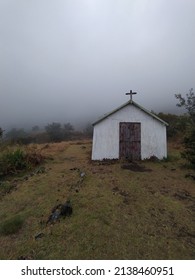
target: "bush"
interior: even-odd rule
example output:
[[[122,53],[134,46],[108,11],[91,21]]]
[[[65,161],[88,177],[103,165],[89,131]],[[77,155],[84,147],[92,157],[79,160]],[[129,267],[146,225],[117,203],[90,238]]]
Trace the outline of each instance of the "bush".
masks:
[[[23,130],[25,129],[18,129],[15,128],[11,129],[11,130],[7,132],[5,136],[7,140],[11,140],[13,144],[14,143],[18,143],[17,142],[19,138],[23,138],[27,136],[27,133]]]
[[[187,130],[189,125],[190,119],[188,115],[178,115],[162,113],[158,113],[160,114],[156,114],[163,120],[166,121],[169,125],[167,128],[167,137],[170,138],[177,136],[181,136],[185,134]]]
[[[185,149],[183,153],[182,152],[182,157],[186,159],[194,168],[195,166],[195,129],[193,129],[190,133],[189,135],[184,138],[184,147]]]
[[[7,152],[7,153],[3,155],[3,158],[4,162],[11,166],[12,166],[17,170],[21,170],[25,168],[26,168],[25,155],[23,151],[19,149],[15,150],[17,151],[9,152]]]
[[[0,160],[0,174],[2,175],[6,175],[10,173],[17,173],[17,171],[25,169],[27,167],[27,163],[25,161],[25,155],[23,151],[19,149],[15,150],[17,151],[12,151],[4,152],[1,157]]]
[[[2,177],[7,175],[16,174],[24,170],[29,169],[43,162],[44,159],[42,155],[34,152],[25,152],[20,149],[18,149],[14,151],[9,151],[2,153],[1,157],[0,158],[0,176],[2,176]]]
[[[25,159],[29,167],[36,166],[40,164],[44,161],[44,158],[42,154],[35,152],[28,152],[27,154],[26,152]]]
[[[49,136],[50,140],[50,141],[55,142],[59,142],[63,140],[63,131],[60,123],[51,123],[53,124],[48,124],[45,128],[46,131]]]
[[[179,107],[183,107],[187,110],[189,118],[188,131],[189,131],[187,135],[184,139],[184,147],[185,149],[182,155],[194,168],[195,166],[195,94],[193,90],[193,88],[192,87],[187,95],[186,93],[186,97],[184,97],[180,94],[176,94],[175,96],[179,101],[180,102],[176,105]]]
[[[49,124],[45,127],[46,132],[49,137],[49,140],[52,142],[60,142],[64,140],[70,140],[72,137],[74,131],[74,127],[69,123],[65,123],[63,126],[59,123],[55,123]]]
[[[10,218],[6,220],[0,224],[0,234],[3,235],[8,235],[17,233],[22,227],[24,223],[24,219],[19,216],[15,216],[15,217]]]

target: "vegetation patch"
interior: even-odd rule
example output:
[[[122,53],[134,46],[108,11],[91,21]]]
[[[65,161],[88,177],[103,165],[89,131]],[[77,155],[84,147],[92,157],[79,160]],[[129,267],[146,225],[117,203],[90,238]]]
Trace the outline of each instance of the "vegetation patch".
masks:
[[[33,167],[38,165],[43,162],[44,158],[43,157],[40,153],[29,151],[23,151],[22,149],[18,148],[15,150],[8,150],[1,153],[0,158],[0,177],[3,177],[9,175],[17,174],[22,171],[30,169]]]
[[[19,231],[22,227],[24,223],[24,219],[20,216],[16,216],[11,218],[10,218],[6,220],[0,224],[0,234],[3,235],[9,235],[18,233]]]
[[[8,181],[0,181],[0,198],[9,193],[16,187],[16,184],[12,183]]]

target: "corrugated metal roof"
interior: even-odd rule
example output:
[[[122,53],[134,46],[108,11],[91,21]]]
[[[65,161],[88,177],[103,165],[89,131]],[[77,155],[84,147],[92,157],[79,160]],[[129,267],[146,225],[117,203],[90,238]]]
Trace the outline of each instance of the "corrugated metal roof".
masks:
[[[116,112],[129,105],[133,105],[143,111],[149,115],[162,123],[167,126],[168,126],[168,123],[164,121],[154,114],[149,111],[132,100],[130,100],[114,110],[106,114],[93,123],[93,126],[97,124],[102,121]]]

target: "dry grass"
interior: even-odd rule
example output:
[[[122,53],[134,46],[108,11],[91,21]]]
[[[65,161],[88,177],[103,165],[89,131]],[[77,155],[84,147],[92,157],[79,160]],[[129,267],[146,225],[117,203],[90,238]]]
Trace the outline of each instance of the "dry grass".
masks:
[[[171,143],[169,147],[169,160],[165,162],[144,162],[138,164],[150,171],[138,172],[120,168],[124,162],[110,162],[102,164],[90,161],[91,144],[88,140],[80,142],[65,142],[57,144],[39,145],[30,146],[32,150],[40,150],[43,155],[49,157],[44,166],[46,172],[30,175],[24,178],[10,179],[10,183],[16,184],[12,191],[2,197],[0,203],[0,219],[1,223],[15,216],[21,216],[24,222],[21,229],[16,234],[0,236],[0,259],[17,259],[21,258],[28,259],[195,259],[195,222],[194,218],[195,206],[195,185],[193,180],[184,176],[191,171],[184,169],[180,155],[180,145]],[[46,222],[54,206],[67,200],[71,200],[73,208],[73,215],[51,225],[46,226]],[[35,240],[35,236],[39,233],[43,233],[40,238]],[[81,178],[80,173],[85,171],[85,176]]]

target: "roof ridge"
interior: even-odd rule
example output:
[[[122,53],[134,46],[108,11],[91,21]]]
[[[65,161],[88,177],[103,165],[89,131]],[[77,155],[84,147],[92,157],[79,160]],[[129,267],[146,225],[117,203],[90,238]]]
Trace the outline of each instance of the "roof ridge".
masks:
[[[92,124],[93,126],[107,118],[107,117],[111,115],[128,105],[132,104],[141,110],[148,114],[152,117],[163,123],[164,125],[168,126],[168,123],[163,120],[153,113],[147,109],[146,109],[137,103],[132,100],[128,100],[130,101],[126,102],[120,106],[113,110],[108,113],[105,114]]]

